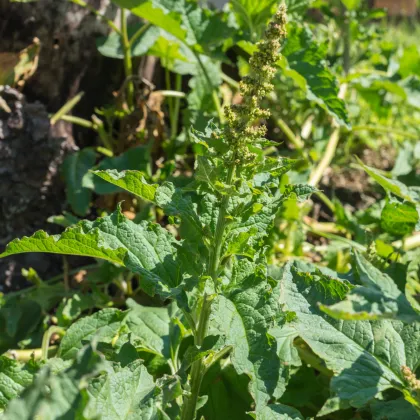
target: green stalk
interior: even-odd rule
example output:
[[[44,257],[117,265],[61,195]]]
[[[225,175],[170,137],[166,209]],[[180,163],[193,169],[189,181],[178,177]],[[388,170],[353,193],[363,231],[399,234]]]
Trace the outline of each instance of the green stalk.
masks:
[[[129,41],[130,48],[131,47],[132,47],[139,37],[140,38],[152,25],[149,23],[147,23],[139,28],[131,38]]]
[[[302,151],[304,147],[304,142],[298,137],[297,137],[283,119],[279,118],[276,121],[278,126],[283,132],[286,136],[289,141],[293,144],[298,151]]]
[[[177,134],[179,117],[180,107],[180,98],[181,97],[177,96],[173,98],[173,111],[171,117],[171,139],[175,139]],[[175,89],[176,91],[180,91],[182,87],[182,77],[180,74],[176,74],[175,85]]]
[[[50,119],[51,126],[52,125],[53,125],[64,116],[68,114],[80,101],[84,95],[84,92],[80,92],[71,99],[56,112]]]
[[[373,132],[388,134],[393,134],[410,139],[417,141],[420,137],[420,135],[419,135],[402,130],[392,128],[392,127],[381,126],[371,125],[362,125],[358,126],[355,126],[352,128],[352,132],[362,131]]]
[[[63,328],[56,326],[52,326],[44,333],[42,343],[41,359],[45,361],[46,360],[48,359],[49,351],[49,346],[51,338],[53,334],[58,334],[62,337],[65,333],[65,331]]]
[[[225,195],[222,200],[219,212],[213,246],[210,252],[209,261],[209,268],[208,273],[216,285],[218,272],[220,267],[220,257],[224,233],[226,225],[226,215],[229,196]],[[190,376],[191,390],[190,395],[185,398],[181,416],[181,420],[193,420],[195,416],[196,407],[201,385],[206,369],[203,359],[193,362]],[[195,339],[195,346],[201,346],[207,334],[208,327],[211,311],[212,297],[205,295],[203,300],[203,304],[201,309],[197,332]],[[227,179],[227,184],[231,184],[235,171],[235,166],[233,163],[229,168]]]
[[[133,70],[131,54],[131,47],[130,42],[128,37],[127,24],[125,9],[121,7],[121,29],[120,33],[124,56],[124,63],[125,75],[127,86],[126,85],[127,103],[129,108],[133,110],[134,102],[134,95]]]

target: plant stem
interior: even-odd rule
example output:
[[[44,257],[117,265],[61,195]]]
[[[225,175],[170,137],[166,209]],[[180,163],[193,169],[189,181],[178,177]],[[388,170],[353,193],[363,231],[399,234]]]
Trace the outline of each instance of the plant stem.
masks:
[[[148,23],[140,27],[131,38],[129,41],[129,44],[131,48],[137,40],[152,26],[150,25],[152,24]]]
[[[321,160],[318,165],[312,173],[309,179],[308,184],[314,187],[318,186],[319,182],[320,182],[325,171],[330,165],[335,155],[336,150],[338,145],[340,134],[340,127],[336,124],[334,124],[335,127],[330,137],[324,154]],[[340,88],[340,91],[338,95],[339,99],[344,99],[347,92],[347,84],[343,84]]]
[[[131,45],[128,37],[127,24],[125,9],[121,7],[121,32],[120,32],[124,55],[124,59],[125,77],[127,84],[126,90],[128,107],[133,110],[134,102],[134,92],[133,73],[131,53]]]
[[[218,95],[218,92],[211,80],[206,68],[205,68],[204,64],[201,59],[200,55],[196,52],[194,50],[194,54],[207,82],[211,88],[212,90],[212,96],[215,107],[220,121],[222,124],[224,121],[224,116],[223,112]]]
[[[29,362],[32,358],[36,360],[40,360],[42,356],[42,348],[38,348],[36,349],[15,349],[9,350],[6,354],[6,356],[19,361],[24,362]],[[57,346],[50,346],[48,349],[48,357],[54,357],[58,350]]]
[[[344,20],[342,31],[343,41],[344,46],[343,57],[343,66],[344,74],[347,76],[350,70],[351,64],[351,20],[350,15],[347,10],[343,4],[343,13],[342,13]]]
[[[217,279],[220,263],[220,257],[226,224],[226,215],[229,196],[225,195],[222,200],[219,211],[213,245],[210,253],[208,274],[213,280],[216,288],[217,283]],[[181,420],[193,420],[195,416],[196,407],[202,380],[204,376],[206,368],[202,359],[196,361],[192,364],[190,376],[191,392],[185,399],[182,411]],[[206,336],[211,312],[211,306],[213,297],[205,295],[204,297],[199,319],[197,333],[195,337],[195,346],[201,346]],[[228,185],[232,183],[236,167],[233,163],[229,168],[226,181]]]
[[[52,326],[44,333],[42,341],[42,347],[41,358],[42,360],[46,360],[48,359],[49,351],[49,346],[51,338],[53,334],[58,334],[62,337],[65,333],[65,331],[63,328],[56,326]]]
[[[95,129],[94,124],[94,123],[88,120],[78,117],[70,115],[62,115],[59,119],[74,124],[79,125],[79,126],[91,129]]]
[[[180,97],[174,97],[173,100],[173,111],[171,117],[171,139],[175,139],[177,134],[178,129],[178,125],[180,106]],[[182,87],[182,77],[180,74],[176,74],[175,83],[175,89],[176,91],[180,91]]]
[[[293,144],[298,151],[302,151],[304,147],[304,142],[298,137],[297,137],[283,119],[279,118],[276,121],[278,126],[283,132],[286,136],[289,141]]]
[[[362,125],[358,126],[354,126],[352,129],[352,132],[363,131],[374,132],[388,134],[394,134],[399,136],[408,138],[416,141],[419,140],[420,136],[416,134],[407,132],[403,130],[395,129],[391,127],[382,126],[368,125]]]
[[[53,125],[65,115],[69,113],[80,101],[82,98],[84,94],[84,92],[80,92],[68,101],[50,118],[50,124]]]

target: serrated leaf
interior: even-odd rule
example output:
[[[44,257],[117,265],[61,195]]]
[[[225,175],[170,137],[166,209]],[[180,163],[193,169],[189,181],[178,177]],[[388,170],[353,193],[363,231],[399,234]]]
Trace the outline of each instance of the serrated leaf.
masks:
[[[255,272],[254,264],[246,260],[241,260],[236,262],[235,270],[241,273],[236,279],[234,285],[224,296],[219,295],[213,304],[210,325],[210,334],[220,334],[226,337],[225,344],[232,346],[231,361],[238,374],[247,374],[251,379],[249,391],[255,400],[257,412],[263,408],[272,396],[279,396],[284,392],[287,369],[281,366],[275,342],[270,342],[267,332],[272,325],[277,309],[276,297],[266,279],[258,276]]]
[[[83,182],[90,169],[94,166],[96,159],[96,154],[93,148],[85,148],[68,156],[64,161],[61,168],[66,184],[66,189],[67,199],[73,211],[80,216],[85,216],[88,211],[92,193],[90,189],[85,187]]]
[[[83,411],[86,405],[85,389],[87,384],[87,378],[97,373],[102,363],[102,358],[90,347],[86,347],[77,357],[71,367],[56,374],[52,374],[51,370],[48,366],[44,367],[36,377],[32,385],[25,389],[20,398],[14,399],[9,405],[6,411],[2,417],[5,420],[31,420],[39,418],[44,420],[65,419],[78,419],[82,418]]]
[[[420,315],[414,310],[405,296],[399,289],[391,277],[376,268],[359,253],[355,251],[353,260],[355,269],[363,286],[358,286],[351,290],[346,299],[331,306],[325,306],[321,305],[321,309],[329,315],[337,319],[352,320],[373,320],[390,318],[397,319],[408,322],[420,321]]]
[[[158,410],[154,396],[156,388],[153,378],[147,371],[145,367],[139,359],[123,368],[116,366],[108,370],[106,374],[94,379],[88,387],[89,402],[84,413],[88,418],[100,418],[104,420],[108,420],[151,419],[158,418]]]
[[[408,187],[401,182],[388,177],[381,171],[366,165],[359,159],[357,159],[359,163],[362,167],[368,174],[371,177],[388,192],[389,192],[407,201],[415,204],[420,202],[420,192],[413,187]]]
[[[413,232],[419,220],[419,215],[416,206],[412,203],[401,203],[395,200],[390,200],[386,202],[381,214],[381,227],[384,231],[394,235],[403,236],[407,235]]]
[[[151,295],[159,294],[164,297],[176,296],[182,306],[186,304],[185,293],[179,287],[188,274],[186,274],[194,265],[191,257],[187,258],[178,241],[167,231],[157,224],[145,221],[137,224],[124,217],[119,207],[112,215],[98,219],[94,222],[82,221],[76,225],[67,229],[60,235],[50,236],[41,230],[32,236],[12,241],[0,257],[29,252],[40,252],[87,256],[103,259],[125,266],[132,271],[141,275],[142,287],[145,292]]]
[[[124,59],[124,51],[121,39],[121,35],[115,32],[111,32],[108,36],[98,38],[96,41],[98,51],[104,56],[113,58]],[[139,36],[131,46],[131,56],[133,57],[145,55],[148,51],[155,43],[160,35],[160,30],[152,25],[151,27],[145,28],[144,32]],[[129,39],[131,39],[134,34],[146,24],[138,24],[136,25],[129,25],[127,29]]]
[[[94,338],[98,341],[109,343],[115,338],[122,325],[123,320],[126,315],[124,312],[113,308],[106,308],[89,316],[83,317],[70,326],[62,340],[58,352],[58,356],[65,360],[73,359],[86,342],[90,341]]]
[[[341,125],[350,127],[350,123],[344,101],[338,98],[339,91],[336,78],[324,63],[326,58],[327,50],[327,45],[318,45],[314,40],[314,36],[307,26],[289,25],[287,38],[282,53],[287,59],[287,63],[281,63],[286,75],[292,78],[297,84],[301,88],[306,92],[308,99],[315,102],[327,111]]]
[[[39,368],[36,364],[32,362],[24,364],[20,362],[1,355],[0,360],[0,411],[5,409],[9,402],[19,396],[25,388],[32,384],[33,379]]]
[[[420,334],[420,323],[405,325],[399,321],[348,321],[336,320],[321,312],[318,305],[332,305],[343,299],[350,289],[349,285],[342,281],[326,277],[315,270],[307,273],[299,272],[289,263],[284,269],[281,285],[282,295],[279,301],[284,304],[284,309],[296,312],[296,318],[289,323],[318,356],[325,360],[327,366],[335,375],[331,382],[331,392],[355,407],[361,407],[380,393],[390,388],[404,388],[404,380],[401,373],[401,367],[405,365],[415,370],[419,364]]]

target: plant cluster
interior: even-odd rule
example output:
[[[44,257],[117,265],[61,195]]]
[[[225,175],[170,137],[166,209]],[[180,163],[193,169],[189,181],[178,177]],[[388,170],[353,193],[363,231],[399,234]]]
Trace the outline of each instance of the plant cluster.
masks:
[[[98,39],[98,51],[121,61],[126,77],[114,103],[97,110],[91,121],[68,114],[83,95],[78,95],[50,118],[53,124],[61,118],[97,132],[101,146],[84,148],[69,156],[62,166],[70,212],[49,219],[67,228],[58,236],[42,231],[10,242],[0,257],[35,252],[92,257],[96,263],[71,271],[64,256],[64,275],[44,282],[31,267],[23,273],[34,286],[0,297],[0,417],[6,419],[257,419],[416,419],[420,417],[420,254],[418,250],[420,195],[417,170],[420,157],[417,145],[418,100],[420,52],[412,46],[398,48],[380,37],[384,11],[372,10],[357,0],[312,1],[233,0],[220,12],[190,0],[112,0],[120,12],[120,28],[82,0],[70,2],[89,9],[112,28],[109,37]],[[347,202],[328,175],[333,161],[360,177],[376,201],[371,207]],[[133,73],[136,55],[158,56],[165,71],[165,89],[143,88]],[[400,150],[391,174],[349,154],[373,147],[365,132],[377,134],[383,148]],[[153,97],[164,101],[165,119],[161,108],[155,110],[161,128],[169,126],[162,138],[149,115],[138,115],[138,109],[149,109]],[[102,196],[117,201],[125,194],[114,212],[91,202]],[[224,73],[224,68],[236,69],[243,78],[239,83]],[[148,22],[128,23],[128,12]],[[93,221],[78,218],[96,213],[102,216]],[[265,138],[277,134],[285,144]],[[188,91],[181,90],[188,77]],[[236,68],[229,57],[235,53]]]

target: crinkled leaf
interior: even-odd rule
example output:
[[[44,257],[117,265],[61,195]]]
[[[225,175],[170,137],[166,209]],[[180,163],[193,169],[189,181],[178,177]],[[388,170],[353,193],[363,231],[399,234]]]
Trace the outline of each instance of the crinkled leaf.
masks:
[[[144,221],[139,224],[134,223],[123,216],[119,207],[115,213],[92,222],[88,221],[82,221],[76,225],[67,229],[60,235],[50,236],[41,230],[32,236],[12,241],[0,257],[27,252],[40,252],[87,256],[104,259],[127,267],[132,271],[141,275],[141,284],[144,291],[151,295],[159,294],[164,297],[177,296],[181,303],[185,305],[185,295],[179,287],[185,278],[186,274],[193,266],[191,259],[187,259],[178,241],[167,231],[157,224]]]
[[[360,254],[355,251],[353,266],[357,273],[363,286],[358,286],[351,290],[346,299],[331,306],[325,306],[321,305],[321,309],[326,313],[334,318],[348,320],[373,320],[385,318],[397,319],[408,322],[420,321],[420,314],[417,314],[405,296],[399,289],[391,277],[376,268]]]
[[[101,365],[102,360],[98,354],[93,351],[92,347],[86,347],[77,357],[71,367],[54,374],[48,366],[44,367],[36,377],[32,385],[25,389],[20,398],[14,399],[9,405],[2,419],[7,420],[31,420],[39,418],[44,420],[65,419],[80,419],[87,402],[86,393],[87,378],[97,373]]]
[[[80,216],[84,216],[88,211],[92,193],[90,189],[84,186],[84,178],[88,173],[89,170],[94,166],[96,159],[96,154],[93,148],[85,148],[68,156],[64,161],[61,168],[66,184],[67,199],[73,211]]]
[[[413,232],[419,220],[419,215],[415,205],[409,202],[401,203],[395,200],[389,200],[382,209],[381,218],[381,226],[384,231],[394,235],[403,236],[407,235]]]
[[[116,336],[121,327],[126,314],[119,310],[112,308],[106,308],[89,316],[83,317],[70,326],[62,340],[58,352],[58,356],[65,360],[73,359],[78,352],[86,342],[90,341],[94,338],[99,342],[111,343]]]
[[[35,375],[38,371],[38,367],[35,363],[31,362],[25,364],[1,355],[0,360],[0,411],[5,409],[8,404],[12,399],[16,398],[21,394],[23,390],[31,384]]]
[[[289,323],[318,356],[325,360],[327,366],[335,375],[331,382],[331,390],[335,395],[348,402],[355,407],[361,407],[381,392],[393,387],[404,388],[404,382],[401,372],[401,367],[406,365],[415,370],[419,364],[420,352],[420,323],[406,325],[399,321],[345,321],[333,319],[320,310],[319,304],[332,305],[343,299],[350,289],[349,285],[342,281],[326,277],[316,271],[304,273],[297,271],[291,263],[284,268],[281,284],[282,295],[280,301],[284,305],[284,309],[295,312],[297,316]]]
[[[107,37],[101,37],[96,40],[96,44],[99,52],[106,57],[122,59],[124,58],[124,51],[121,40],[121,35],[115,32],[111,32]],[[154,45],[160,35],[160,30],[156,27],[152,26],[144,29],[144,32],[139,36],[131,46],[131,56],[134,57],[143,55],[147,53],[150,47]],[[143,24],[138,24],[136,25],[130,25],[127,30],[129,39],[140,29],[145,25]]]
[[[327,50],[327,44],[319,45],[314,41],[314,36],[307,26],[294,25],[289,25],[288,34],[282,53],[285,58],[287,58],[287,63],[282,63],[285,73],[295,81],[299,87],[306,91],[308,99],[316,103],[325,109],[328,113],[334,117],[339,124],[349,127],[350,123],[344,101],[337,97],[339,91],[336,78],[324,63],[326,58]]]
[[[281,366],[280,360],[277,354],[276,343],[270,340],[267,333],[272,324],[277,312],[277,302],[272,289],[265,278],[257,276],[254,264],[246,260],[239,260],[234,267],[238,274],[233,286],[225,295],[219,295],[213,304],[210,325],[210,334],[225,336],[225,345],[232,345],[231,360],[238,374],[246,373],[251,379],[250,391],[256,403],[257,412],[263,407],[273,395],[279,397],[284,392],[287,373],[287,368]]]
[[[123,368],[116,366],[108,370],[106,374],[94,379],[88,387],[89,401],[88,406],[83,414],[89,418],[100,418],[104,420],[154,419],[158,417],[158,410],[154,396],[156,388],[153,378],[147,371],[145,367],[139,359]]]

